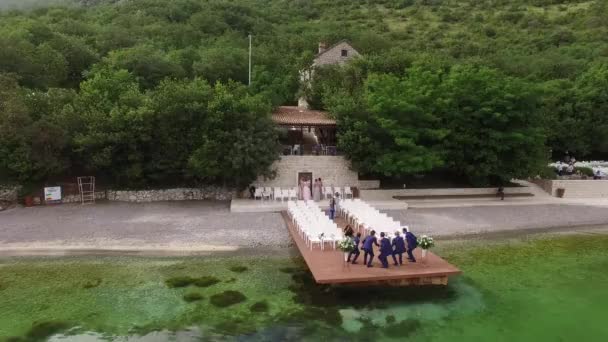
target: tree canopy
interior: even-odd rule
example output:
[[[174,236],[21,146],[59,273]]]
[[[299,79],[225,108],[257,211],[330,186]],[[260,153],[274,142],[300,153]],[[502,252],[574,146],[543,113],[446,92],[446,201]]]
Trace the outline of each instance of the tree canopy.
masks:
[[[313,107],[330,111],[340,122],[340,145],[358,170],[389,175],[420,173],[439,168],[451,168],[477,183],[529,175],[553,153],[554,157],[568,151],[580,158],[608,156],[606,107],[608,75],[608,3],[600,0],[337,0],[270,1],[266,0],[131,0],[59,0],[46,2],[14,1],[0,9],[0,166],[0,176],[22,180],[45,179],[53,175],[90,170],[107,176],[111,181],[129,186],[143,186],[176,182],[234,182],[241,186],[264,172],[277,155],[268,114],[273,106],[295,104],[298,96],[305,95]],[[345,66],[316,69],[310,87],[301,87],[300,71],[310,66],[320,40],[330,44],[346,38],[363,56]],[[248,84],[248,37],[253,36],[252,84]]]

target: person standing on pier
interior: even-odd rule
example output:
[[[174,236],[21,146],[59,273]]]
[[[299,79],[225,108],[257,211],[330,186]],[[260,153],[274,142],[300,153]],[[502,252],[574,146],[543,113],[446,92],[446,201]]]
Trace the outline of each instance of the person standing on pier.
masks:
[[[404,227],[403,230],[407,244],[407,250],[408,258],[410,262],[416,262],[416,260],[413,254],[413,250],[418,246],[417,238],[414,234],[410,232],[408,227]]]
[[[367,266],[368,267],[373,267],[372,262],[374,257],[373,246],[374,244],[379,247],[380,246],[377,242],[377,238],[375,236],[375,232],[376,231],[372,230],[369,235],[365,238],[362,244],[363,245],[362,249],[364,250],[364,262]],[[369,261],[368,259],[369,256]]]
[[[380,237],[381,237],[380,244],[380,249],[379,260],[380,260],[382,264],[382,268],[388,268],[388,257],[389,255],[393,255],[393,249],[391,245],[390,240],[386,237],[384,232],[381,232]]]
[[[402,258],[402,254],[406,252],[405,242],[403,237],[401,236],[399,231],[395,231],[395,237],[392,241],[392,245],[394,248],[392,255],[395,267],[396,266],[398,265],[396,255],[400,256],[399,257],[399,265],[403,265]]]

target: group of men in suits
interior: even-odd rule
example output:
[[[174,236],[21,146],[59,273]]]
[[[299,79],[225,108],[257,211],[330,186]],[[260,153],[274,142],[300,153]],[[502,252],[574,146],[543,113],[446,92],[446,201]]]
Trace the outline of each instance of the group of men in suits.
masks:
[[[373,267],[372,263],[374,256],[373,245],[379,247],[380,251],[378,258],[381,262],[383,268],[388,268],[388,257],[392,256],[395,266],[403,264],[402,253],[407,253],[409,262],[417,262],[412,252],[418,245],[416,236],[410,232],[408,228],[403,228],[403,236],[401,236],[399,231],[395,232],[395,236],[391,242],[386,236],[384,232],[380,233],[380,243],[379,243],[374,230],[361,242],[361,232],[354,237],[355,249],[351,251],[347,259],[348,262],[357,263],[357,259],[360,254],[359,248],[359,244],[361,244],[361,248],[364,252],[364,263],[369,267]],[[350,259],[354,256],[353,260]]]

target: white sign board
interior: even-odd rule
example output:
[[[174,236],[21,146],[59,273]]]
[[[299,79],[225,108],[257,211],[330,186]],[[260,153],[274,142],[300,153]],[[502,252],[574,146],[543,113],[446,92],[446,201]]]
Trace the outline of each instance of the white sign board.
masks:
[[[48,202],[61,201],[62,198],[61,193],[61,187],[45,187],[44,190],[45,202]]]

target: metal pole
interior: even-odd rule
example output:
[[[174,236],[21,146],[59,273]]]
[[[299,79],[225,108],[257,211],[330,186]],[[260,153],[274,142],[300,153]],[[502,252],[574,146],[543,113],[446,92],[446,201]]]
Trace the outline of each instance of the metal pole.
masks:
[[[248,84],[250,87],[251,83],[251,70],[252,66],[251,62],[252,58],[252,36],[253,35],[249,34],[249,69]]]

